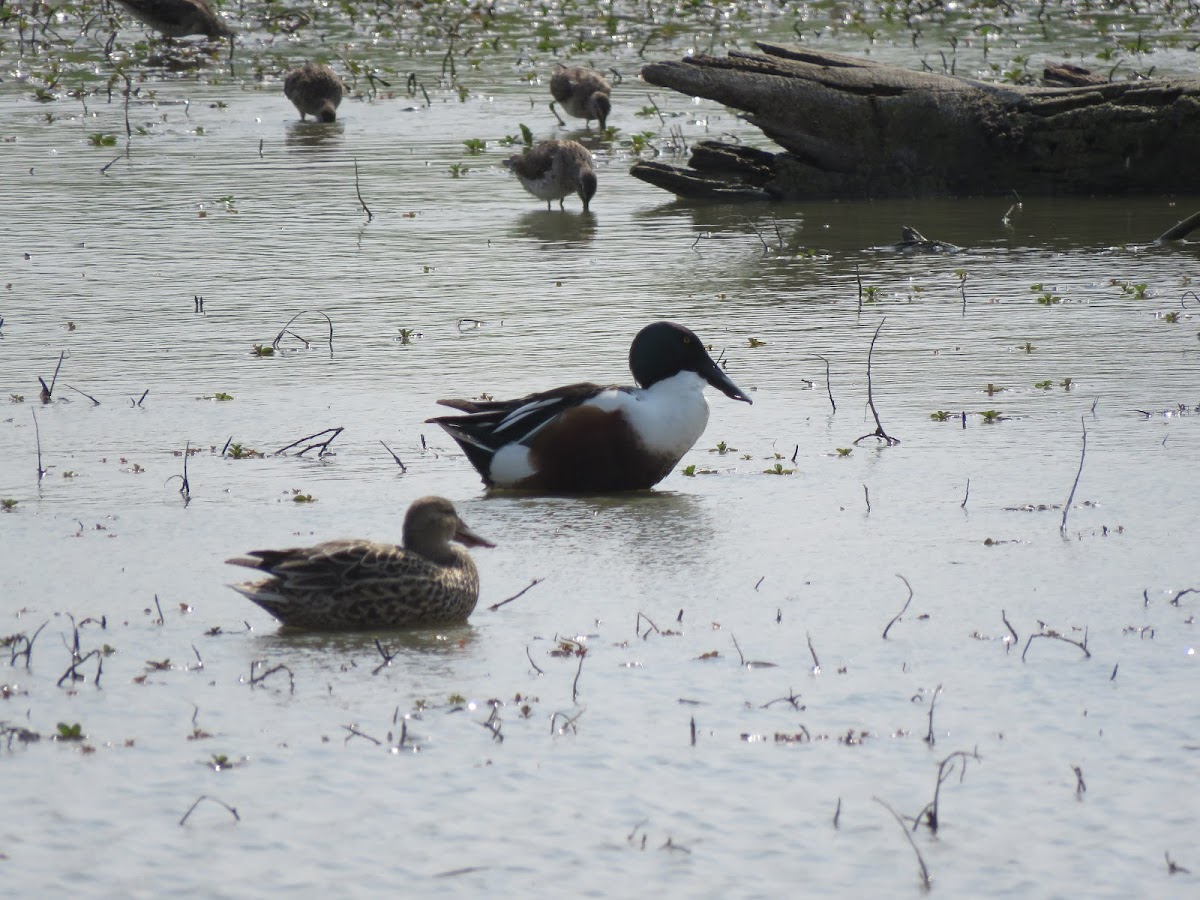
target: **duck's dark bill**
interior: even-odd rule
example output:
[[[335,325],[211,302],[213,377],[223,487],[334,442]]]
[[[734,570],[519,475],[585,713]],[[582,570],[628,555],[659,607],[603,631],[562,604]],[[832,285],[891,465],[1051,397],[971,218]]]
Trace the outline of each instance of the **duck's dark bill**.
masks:
[[[456,530],[454,537],[455,540],[469,547],[477,547],[494,548],[495,544],[477,534],[466,525],[460,521]]]
[[[709,359],[699,374],[711,385],[732,399],[739,400],[752,404],[752,400],[729,378],[716,362]]]

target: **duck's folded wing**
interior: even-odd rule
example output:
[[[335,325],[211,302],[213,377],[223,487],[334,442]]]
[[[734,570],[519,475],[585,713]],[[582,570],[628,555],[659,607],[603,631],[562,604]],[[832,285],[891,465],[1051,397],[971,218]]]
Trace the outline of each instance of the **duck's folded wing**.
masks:
[[[612,387],[590,383],[578,383],[512,400],[502,401],[438,400],[439,404],[468,413],[462,416],[447,416],[431,418],[427,422],[441,425],[457,439],[466,438],[473,444],[495,450],[510,443],[519,443],[528,439],[545,425],[567,411],[584,403]]]
[[[372,584],[390,585],[392,590],[402,581],[427,577],[434,564],[422,556],[395,545],[363,541],[331,541],[314,547],[252,551],[247,558],[230,559],[229,563],[254,568],[271,575],[278,580],[277,590],[281,593],[309,593],[334,594],[351,583],[360,591]]]

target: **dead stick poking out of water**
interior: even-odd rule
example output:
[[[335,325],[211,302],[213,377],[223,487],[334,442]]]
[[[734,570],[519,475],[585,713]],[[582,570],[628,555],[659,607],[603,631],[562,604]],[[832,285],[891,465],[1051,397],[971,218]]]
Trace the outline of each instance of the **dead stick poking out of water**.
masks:
[[[1157,243],[1179,240],[1185,237],[1193,231],[1200,227],[1200,211],[1180,221],[1157,238]]]
[[[495,611],[501,607],[519,598],[535,586],[543,581],[545,578],[534,578],[529,585],[514,595],[507,598],[488,607],[489,611]]]
[[[928,715],[928,725],[927,734],[923,740],[931,747],[935,746],[936,741],[933,728],[933,720],[937,697],[942,691],[942,684],[939,683],[935,689],[932,696]]]
[[[256,668],[261,669],[265,666],[265,661],[252,661],[251,666],[249,684],[252,688],[262,683],[270,676],[280,671],[286,672],[289,678],[289,686],[291,695],[295,693],[294,672],[285,664],[278,664],[271,668],[261,672],[257,677],[254,673]]]
[[[310,342],[288,330],[294,321],[308,311],[303,311],[294,315],[285,325],[280,331],[272,343],[272,348],[278,352],[280,343],[285,335],[290,333],[307,346]],[[328,341],[331,358],[333,355],[333,339],[334,333],[331,318],[324,312],[318,309],[317,313],[324,317],[328,325],[329,331]]]
[[[918,860],[922,886],[928,892],[932,886],[932,880],[924,860],[902,817],[886,802],[877,797],[872,798],[889,811],[901,827]]]
[[[953,773],[956,761],[961,766],[960,775],[960,783],[965,777],[967,761],[973,759],[980,761],[977,748],[973,752],[956,751],[944,759],[939,764],[933,800],[918,814],[914,828],[924,818],[931,831],[936,835],[939,825],[939,816],[938,812],[941,786]]]
[[[1080,642],[1067,637],[1056,631],[1051,630],[1030,635],[1023,650],[1021,660],[1024,662],[1028,650],[1033,640],[1039,638],[1045,638],[1056,639],[1068,643],[1081,649],[1087,659],[1092,657],[1087,647],[1087,633],[1085,629],[1084,641]]]
[[[583,650],[579,654],[579,661],[576,674],[572,686],[572,702],[576,704],[578,693],[578,684],[581,673],[584,660],[586,656],[586,648],[580,648]]]
[[[207,795],[201,795],[189,808],[181,819],[178,824],[183,826],[194,810],[198,807],[200,803],[206,800],[217,804],[223,807],[233,816],[236,821],[240,821],[240,817],[236,808],[231,806],[216,798],[210,797]]]
[[[898,578],[903,581],[908,591],[908,597],[902,608],[892,619],[885,628],[882,634],[882,639],[887,640],[887,636],[890,629],[902,616],[907,609],[913,599],[914,593],[908,581],[903,575],[897,574]]]
[[[190,484],[188,476],[188,459],[190,455],[190,441],[185,443],[185,450],[183,456],[183,474],[169,477],[167,483],[177,478],[181,478],[181,485],[179,492],[185,501],[185,505],[190,499]]]
[[[893,446],[900,443],[900,439],[889,436],[884,430],[873,401],[872,364],[873,350],[881,329],[886,320],[885,316],[877,326],[869,347],[867,369],[868,395],[868,404],[877,426],[874,432],[862,436],[853,442],[856,444],[871,437],[884,441],[887,446]]]
[[[310,435],[303,437],[276,451],[274,455],[278,456],[302,444],[307,444],[295,455],[302,456],[312,449],[318,449],[317,457],[324,456],[329,450],[329,446],[343,431],[345,427],[332,427]],[[327,435],[323,440],[316,440]]]
[[[44,628],[48,625],[48,621],[42,624],[30,637],[22,633],[15,636],[10,644],[10,666],[15,667],[17,659],[23,656],[25,660],[25,667],[27,671],[30,669],[32,648],[34,642]],[[22,640],[24,644],[23,650],[19,647]]]
[[[68,384],[66,387],[78,393],[92,401],[96,407],[102,404],[93,396],[83,391]]]
[[[38,376],[38,380],[41,385],[40,399],[43,404],[47,404],[51,401],[53,394],[53,390],[62,364],[65,358],[66,352],[61,350],[59,360],[57,364],[50,384],[48,386],[41,376]]]
[[[382,441],[379,441],[389,453],[400,468],[401,468],[402,474],[407,472],[407,468],[400,458],[398,456],[387,444]]]
[[[827,392],[832,408],[832,412],[836,413],[836,403],[832,394],[830,375],[830,366],[829,362],[825,357],[818,354],[815,358],[820,359],[825,365]]]
[[[1060,526],[1060,533],[1065,534],[1067,519],[1082,472],[1086,454],[1086,442],[1087,437],[1086,422],[1083,416],[1081,416],[1082,437],[1081,442],[1081,456],[1078,469],[1069,495],[1063,509],[1063,514]]]
[[[363,210],[367,216],[367,222],[370,223],[373,219],[373,215],[363,199],[360,188],[359,179],[359,172],[357,159],[354,159],[355,185],[357,197]]]
[[[35,435],[37,455],[37,477],[39,485],[46,473],[42,463],[42,452],[40,442],[40,428],[35,411],[31,409],[31,413],[35,424]]]

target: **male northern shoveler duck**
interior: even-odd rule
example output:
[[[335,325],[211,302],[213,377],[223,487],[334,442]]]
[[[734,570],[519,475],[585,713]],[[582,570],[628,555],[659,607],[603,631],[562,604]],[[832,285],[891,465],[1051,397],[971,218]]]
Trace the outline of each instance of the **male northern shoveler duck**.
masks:
[[[122,6],[147,25],[169,38],[176,38],[196,34],[203,34],[212,39],[232,36],[235,32],[201,0],[117,0]]]
[[[550,88],[553,98],[549,108],[557,115],[554,104],[559,103],[567,114],[576,118],[584,118],[589,127],[591,119],[597,119],[601,130],[605,130],[607,118],[611,110],[610,85],[600,72],[586,67],[570,67],[558,63],[550,81]]]
[[[228,563],[267,572],[270,578],[230,586],[267,611],[285,625],[318,630],[375,629],[464,622],[476,606],[479,588],[478,572],[468,552],[450,545],[451,539],[467,546],[494,547],[462,522],[450,500],[429,496],[413,501],[405,515],[402,546],[359,540],[336,540],[305,548],[252,551],[249,556],[229,559]]]
[[[597,189],[597,179],[592,167],[592,154],[577,141],[545,140],[523,154],[515,154],[505,161],[505,166],[514,172],[525,189],[538,198],[546,201],[548,211],[552,200],[558,200],[562,209],[564,199],[573,192],[579,194],[586,212]]]
[[[344,87],[341,80],[330,67],[309,61],[302,66],[291,70],[286,76],[284,82],[284,93],[300,113],[302,122],[307,113],[322,122],[329,123],[336,121],[336,111],[342,100]]]
[[[458,443],[487,486],[566,492],[594,492],[646,489],[661,481],[699,438],[707,424],[709,408],[702,391],[707,383],[733,399],[752,402],[717,365],[693,331],[672,322],[657,322],[643,328],[632,341],[628,363],[638,387],[574,384],[508,401],[441,400],[437,402],[468,414],[427,419],[441,426]]]

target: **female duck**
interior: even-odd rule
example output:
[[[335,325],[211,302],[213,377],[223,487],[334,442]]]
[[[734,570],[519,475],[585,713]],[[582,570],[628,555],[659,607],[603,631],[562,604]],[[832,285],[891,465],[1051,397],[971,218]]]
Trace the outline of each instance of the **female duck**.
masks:
[[[147,25],[163,34],[166,38],[175,38],[202,33],[211,39],[233,36],[234,32],[203,0],[117,0],[121,5]]]
[[[547,211],[551,208],[551,200],[558,200],[562,209],[564,199],[572,193],[578,193],[586,212],[597,189],[597,179],[594,171],[592,154],[579,142],[550,139],[523,153],[513,155],[503,164],[516,174],[523,187],[530,193],[547,203]]]
[[[329,123],[336,121],[336,111],[342,100],[344,89],[342,81],[330,67],[308,61],[302,66],[291,70],[286,76],[284,82],[284,93],[300,113],[302,122],[306,114],[311,115],[320,122]]]
[[[600,72],[586,67],[570,67],[558,63],[550,81],[550,90],[554,98],[549,107],[556,116],[555,103],[561,104],[565,112],[572,117],[585,119],[589,129],[592,118],[598,120],[601,131],[605,131],[607,118],[611,111],[610,85]],[[559,124],[566,124],[560,119]]]
[[[405,516],[402,546],[359,540],[336,540],[305,548],[252,551],[248,557],[229,558],[228,563],[268,572],[270,578],[230,586],[271,614],[285,625],[318,630],[379,629],[464,622],[476,606],[479,589],[478,572],[467,551],[451,546],[451,539],[467,546],[495,546],[475,533],[460,519],[450,500],[430,496],[413,501]]]

